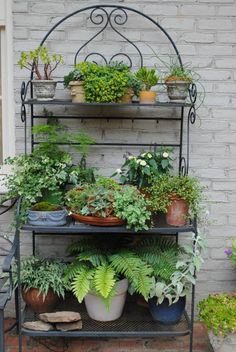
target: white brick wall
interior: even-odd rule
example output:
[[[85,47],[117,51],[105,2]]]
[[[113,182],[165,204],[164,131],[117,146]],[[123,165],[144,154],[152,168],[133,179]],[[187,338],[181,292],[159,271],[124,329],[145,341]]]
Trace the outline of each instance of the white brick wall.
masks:
[[[196,71],[201,75],[201,83],[205,86],[206,94],[204,104],[198,111],[199,119],[191,129],[191,157],[190,164],[193,170],[208,186],[210,218],[210,225],[207,230],[208,244],[205,266],[199,277],[197,288],[197,300],[207,295],[209,291],[228,290],[235,289],[235,271],[225,257],[224,250],[226,244],[230,244],[229,238],[236,235],[236,168],[235,164],[236,148],[236,124],[235,120],[236,96],[236,51],[235,47],[236,39],[236,0],[176,0],[172,1],[166,0],[158,1],[144,0],[124,0],[115,2],[135,8],[151,16],[156,20],[173,36],[184,62],[192,62]],[[37,45],[48,29],[60,19],[63,15],[90,4],[94,4],[94,0],[69,1],[29,0],[24,2],[15,0],[13,9],[14,15],[14,48],[16,101],[19,102],[19,89],[21,80],[27,78],[27,72],[19,71],[16,63],[21,51],[30,49]],[[158,126],[152,122],[110,121],[111,122],[91,120],[82,122],[83,127],[99,138],[114,138],[131,141],[144,140],[153,140],[155,133],[160,137]],[[56,72],[62,76],[72,67],[74,50],[78,47],[77,40],[87,40],[94,28],[85,15],[81,15],[76,19],[71,19],[67,27],[63,25],[55,34],[49,44],[53,50],[59,50],[65,56],[66,66]],[[158,32],[155,39],[154,27],[149,25],[143,18],[137,22],[132,15],[127,26],[126,35],[130,35],[131,40],[145,40],[155,48],[155,41],[160,54],[170,52],[164,36]],[[103,152],[100,147],[96,156],[94,150],[89,160],[97,166],[107,165],[107,169],[101,172],[108,174],[121,163],[123,152],[116,152],[112,148],[112,158],[110,155],[111,151],[106,148]],[[95,41],[90,49],[103,46],[108,56],[112,54],[113,50],[124,50],[133,55],[132,47],[117,40],[115,34],[111,33],[112,43],[108,41],[110,32],[102,34],[101,38],[102,42]],[[18,151],[22,151],[23,131],[18,115],[16,120],[17,130],[17,145]],[[147,53],[144,58],[150,64],[154,62],[149,48],[141,44],[142,51]],[[30,250],[30,235],[24,235],[25,252]],[[174,132],[169,125],[161,137],[166,138],[166,132]],[[100,3],[114,3],[104,0]],[[79,121],[75,125],[76,129],[80,125]]]

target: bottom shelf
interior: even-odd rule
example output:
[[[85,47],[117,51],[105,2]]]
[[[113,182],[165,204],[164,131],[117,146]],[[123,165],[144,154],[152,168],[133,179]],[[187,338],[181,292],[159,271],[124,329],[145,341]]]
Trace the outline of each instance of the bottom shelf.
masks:
[[[83,326],[82,330],[65,332],[55,330],[46,332],[40,331],[35,331],[22,328],[22,333],[29,336],[62,337],[88,337],[92,338],[105,337],[127,337],[125,338],[140,337],[175,336],[182,336],[190,334],[190,322],[186,312],[184,314],[179,323],[174,325],[164,325],[154,322],[148,308],[137,305],[136,301],[134,298],[127,300],[123,314],[118,320],[104,323],[95,321],[88,317],[84,304],[79,304],[76,299],[70,297],[57,308],[57,311],[61,310],[74,311],[80,312],[82,319]],[[28,309],[26,308],[24,315],[24,321],[33,321],[38,320],[38,316]]]

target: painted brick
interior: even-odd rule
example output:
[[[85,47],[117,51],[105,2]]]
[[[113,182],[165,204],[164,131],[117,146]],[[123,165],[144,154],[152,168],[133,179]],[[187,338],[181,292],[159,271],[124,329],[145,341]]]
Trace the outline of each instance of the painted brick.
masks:
[[[233,24],[231,20],[229,19],[222,19],[210,18],[208,19],[200,19],[198,22],[198,28],[201,29],[213,29],[217,30],[218,29],[222,29],[229,30],[233,28]]]
[[[170,18],[166,18],[161,21],[162,26],[165,28],[186,30],[190,30],[194,28],[195,21],[193,20],[195,19],[184,18],[184,16],[180,17]]]
[[[191,33],[187,32],[189,33],[184,33],[181,39],[188,43],[214,43],[214,34],[212,33],[208,33],[190,32]]]
[[[233,44],[235,43],[236,31],[233,31],[229,32],[218,32],[217,35],[217,41],[220,42],[225,43],[229,43]]]
[[[37,3],[37,2],[32,4],[30,9],[32,13],[47,14],[51,14],[60,13],[64,14],[65,12],[65,7],[63,3],[54,2],[50,1],[51,2],[41,2]]]
[[[214,15],[216,10],[215,6],[200,5],[194,4],[188,4],[180,6],[180,13],[181,15],[194,16],[194,17],[201,16],[209,16]]]

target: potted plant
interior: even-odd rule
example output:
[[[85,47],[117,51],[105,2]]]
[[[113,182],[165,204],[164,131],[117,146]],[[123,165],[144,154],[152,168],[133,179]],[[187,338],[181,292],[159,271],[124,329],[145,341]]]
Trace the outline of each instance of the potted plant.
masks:
[[[119,180],[121,184],[131,184],[135,186],[139,189],[150,186],[152,178],[164,173],[169,173],[172,168],[172,159],[171,155],[172,151],[172,148],[162,148],[162,147],[154,151],[144,151],[137,156],[135,156],[129,153],[126,155],[126,159],[124,163],[121,167],[121,169],[117,169],[115,173],[111,177],[119,175]]]
[[[227,293],[211,294],[206,298],[200,301],[198,305],[199,311],[199,316],[200,320],[204,322],[208,330],[208,336],[214,352],[234,351],[236,347],[236,317],[235,313],[236,309],[236,296],[235,292],[233,293]]]
[[[114,187],[105,187],[98,182],[93,185],[85,185],[84,189],[79,191],[75,188],[66,193],[66,204],[68,208],[72,213],[71,216],[78,221],[97,226],[117,226],[125,223],[128,229],[132,228],[136,231],[147,230],[149,225],[147,223],[150,219],[151,212],[147,208],[147,203],[143,196],[136,188],[131,186],[119,187],[115,190]]]
[[[72,102],[79,103],[85,102],[85,95],[84,84],[87,76],[92,74],[96,74],[98,67],[95,63],[86,62],[82,62],[78,64],[76,64],[74,69],[67,74],[69,75],[64,76],[64,85],[66,88],[70,88],[70,90],[72,98]]]
[[[23,259],[20,266],[21,283],[22,297],[30,309],[37,313],[49,312],[53,311],[60,301],[60,298],[64,298],[66,290],[68,289],[64,275],[66,265],[57,259],[48,259],[35,256],[30,256]],[[15,265],[13,273],[15,284],[17,281],[17,269]]]
[[[84,133],[73,134],[65,132],[63,125],[39,125],[34,127],[32,133],[36,135],[36,138],[41,138],[40,144],[35,148],[31,154],[20,154],[14,157],[5,159],[5,163],[11,166],[11,174],[6,176],[4,183],[8,191],[1,197],[2,201],[13,198],[21,197],[20,221],[22,225],[26,220],[28,211],[36,202],[47,201],[56,204],[61,204],[63,196],[64,189],[68,181],[74,182],[78,182],[79,176],[72,163],[72,158],[70,154],[60,149],[57,143],[74,142],[79,144],[78,150],[83,156],[86,152],[91,139],[89,136]]]
[[[25,68],[29,70],[36,75],[36,79],[32,81],[36,97],[39,100],[50,100],[54,99],[57,82],[52,79],[52,72],[56,69],[58,65],[64,63],[64,61],[61,55],[54,54],[50,55],[47,47],[43,46],[40,46],[34,50],[27,52],[22,52],[20,59],[18,63],[21,69]]]
[[[128,77],[129,71],[128,66],[122,64],[114,63],[116,64],[98,65],[95,72],[91,72],[87,75],[84,84],[86,102],[109,103],[114,103],[121,102],[123,96],[126,94],[127,90]]]
[[[166,223],[172,226],[184,226],[186,223],[188,218],[198,216],[200,212],[200,202],[203,198],[203,193],[204,187],[201,186],[197,178],[188,176],[184,176],[163,174],[156,178],[147,190],[150,196],[151,207],[153,211],[165,213],[166,215]]]
[[[127,81],[126,85],[127,89],[126,92],[121,99],[121,103],[131,103],[132,101],[133,96],[139,96],[139,94],[141,90],[142,85],[141,83],[137,77],[133,72],[128,72],[127,75]]]
[[[159,79],[159,77],[156,73],[156,71],[153,67],[153,69],[149,69],[146,67],[142,67],[136,72],[136,76],[138,79],[142,84],[142,88],[139,94],[139,102],[143,104],[154,104],[156,101],[156,92],[152,91],[151,92],[151,88],[157,84]]]
[[[49,202],[45,201],[41,202],[39,202],[33,205],[29,211],[28,210],[27,220],[28,224],[36,226],[60,226],[65,225],[67,221],[67,217],[68,213],[66,209],[63,209],[63,207],[59,205],[53,204]]]
[[[132,291],[140,293],[147,299],[147,296],[151,282],[150,273],[152,272],[152,268],[130,249],[121,248],[121,240],[118,241],[114,240],[112,242],[93,239],[86,239],[70,245],[69,250],[70,254],[76,257],[74,261],[67,266],[66,275],[72,291],[80,303],[85,299],[85,304],[88,314],[92,319],[102,321],[110,321],[118,319],[121,316],[125,302],[128,286],[128,282],[132,287]]]
[[[175,324],[180,320],[185,308],[186,299],[186,295],[192,285],[195,285],[195,272],[199,270],[203,262],[201,255],[201,251],[205,245],[204,241],[200,235],[194,238],[193,234],[194,242],[194,247],[192,247],[188,244],[181,246],[169,239],[160,239],[156,238],[150,239],[144,239],[137,247],[135,251],[143,260],[153,268],[152,279],[152,283],[149,294],[149,308],[154,320],[166,324]]]
[[[190,85],[193,81],[193,76],[192,71],[186,66],[182,65],[181,64],[175,61],[173,59],[168,67],[169,71],[165,78],[164,77],[165,84],[167,87],[167,93],[169,98],[171,102],[184,102],[186,99],[188,95]]]

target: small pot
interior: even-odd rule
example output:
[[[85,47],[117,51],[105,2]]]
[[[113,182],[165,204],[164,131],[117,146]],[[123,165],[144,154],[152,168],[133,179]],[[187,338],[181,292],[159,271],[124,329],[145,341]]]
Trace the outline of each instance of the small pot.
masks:
[[[188,203],[184,200],[177,197],[172,197],[172,202],[168,208],[166,216],[166,220],[167,224],[173,226],[177,226],[177,227],[186,225],[187,221],[187,216],[189,208]]]
[[[44,301],[43,296],[41,293],[39,295],[39,290],[35,288],[31,288],[26,293],[26,291],[22,289],[22,297],[28,307],[36,313],[41,313],[50,312],[54,311],[54,310],[59,303],[60,299],[58,295],[54,293],[52,289],[48,289],[48,293],[46,296]]]
[[[128,88],[126,92],[122,98],[121,99],[121,103],[132,103],[132,97],[134,96],[134,92],[132,88]]]
[[[144,104],[155,104],[156,102],[156,92],[152,91],[141,91],[139,94],[139,103]]]
[[[85,102],[85,94],[83,84],[85,83],[81,81],[71,81],[69,84],[71,94],[72,98],[72,102],[78,103],[82,103]]]
[[[169,98],[171,102],[185,102],[186,99],[188,95],[190,83],[189,81],[175,80],[171,81],[173,80],[168,81],[168,79],[165,83],[167,87],[167,93]]]
[[[28,224],[35,226],[62,226],[66,224],[67,220],[68,213],[66,209],[61,209],[63,210],[49,211],[41,211],[29,210],[27,220]]]
[[[186,296],[182,297],[181,296],[177,302],[170,305],[168,299],[164,299],[164,301],[160,304],[156,305],[157,298],[155,297],[151,299],[148,301],[150,312],[154,320],[165,325],[170,325],[178,323],[181,318],[185,308],[186,302]]]
[[[122,314],[126,298],[128,287],[128,279],[124,279],[117,282],[116,287],[116,294],[111,300],[109,310],[106,307],[102,299],[93,292],[89,292],[85,297],[85,304],[89,317],[97,321],[102,321],[104,322],[113,321],[119,318]]]
[[[56,88],[57,82],[53,80],[33,80],[32,83],[33,83],[34,91],[37,100],[46,101],[53,100],[55,95]]]

